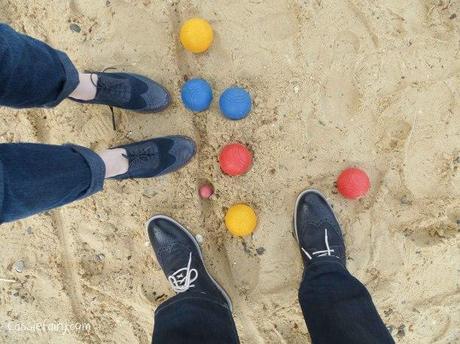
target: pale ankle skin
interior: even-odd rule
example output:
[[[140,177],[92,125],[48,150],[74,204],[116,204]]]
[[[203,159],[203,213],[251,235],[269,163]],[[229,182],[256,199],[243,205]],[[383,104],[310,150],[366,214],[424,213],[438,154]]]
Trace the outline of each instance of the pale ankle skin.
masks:
[[[98,81],[98,76],[95,74],[79,73],[79,79],[80,81],[77,87],[69,96],[69,97],[85,101],[89,101],[94,99],[96,95],[97,90],[96,86]]]
[[[99,153],[98,154],[104,162],[106,168],[105,179],[109,178],[126,173],[128,171],[129,165],[128,159],[122,156],[128,154],[124,148],[116,148],[114,149],[109,149]]]

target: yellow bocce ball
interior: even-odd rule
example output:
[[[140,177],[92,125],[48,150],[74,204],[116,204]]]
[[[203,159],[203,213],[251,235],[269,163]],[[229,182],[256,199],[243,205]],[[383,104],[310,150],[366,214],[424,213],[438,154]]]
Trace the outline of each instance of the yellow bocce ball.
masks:
[[[251,234],[255,230],[257,223],[257,216],[252,208],[245,204],[236,204],[231,207],[227,212],[225,216],[225,223],[227,228],[232,235],[243,237]]]
[[[180,40],[186,50],[190,51],[194,53],[200,53],[204,52],[209,48],[213,41],[213,30],[210,24],[206,20],[199,18],[192,18],[184,23],[180,31]]]

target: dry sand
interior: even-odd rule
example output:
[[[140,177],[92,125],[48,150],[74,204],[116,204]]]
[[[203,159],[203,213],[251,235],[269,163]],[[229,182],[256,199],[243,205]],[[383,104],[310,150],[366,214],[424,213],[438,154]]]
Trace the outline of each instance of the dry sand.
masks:
[[[2,226],[0,237],[1,266],[0,277],[17,282],[0,281],[0,324],[33,324],[39,322],[90,323],[91,331],[66,334],[0,331],[1,343],[148,343],[151,337],[154,308],[173,294],[153,256],[143,225],[152,214],[163,213],[173,216],[204,238],[203,245],[209,268],[233,298],[236,322],[243,343],[309,343],[309,337],[296,298],[301,272],[301,259],[291,232],[291,215],[296,195],[307,186],[321,189],[330,198],[345,228],[349,268],[368,287],[386,324],[399,343],[460,343],[459,287],[460,153],[460,124],[459,1],[435,0],[253,0],[249,1],[149,0],[0,0],[0,20],[67,52],[81,69],[99,70],[111,66],[146,74],[165,84],[174,94],[175,104],[162,114],[145,116],[117,110],[118,130],[112,131],[109,110],[102,106],[82,106],[68,101],[51,110],[0,110],[0,133],[2,142],[78,143],[96,149],[120,143],[168,134],[185,134],[196,138],[200,151],[193,163],[181,172],[154,180],[107,182],[105,191],[91,198],[39,216]],[[179,89],[185,77],[201,76],[212,82],[216,97],[226,87],[237,83],[252,91],[255,101],[253,114],[242,122],[228,122],[220,116],[215,102],[210,111],[195,115],[185,110],[179,100]],[[180,23],[196,14],[210,20],[216,32],[216,41],[208,53],[196,57],[183,51],[176,38]],[[221,145],[234,140],[246,143],[255,151],[255,166],[249,174],[240,178],[223,177],[219,170],[216,157]],[[256,207],[260,221],[256,234],[244,240],[231,237],[224,228],[223,215],[227,206],[244,200]],[[340,170],[350,165],[363,166],[370,174],[373,185],[369,196],[359,201],[347,202],[337,194],[333,183]],[[197,186],[201,179],[211,179],[218,191],[212,202],[201,202],[197,196]],[[24,260],[24,272],[15,272],[14,262]],[[73,22],[81,27],[79,34],[69,29]]]

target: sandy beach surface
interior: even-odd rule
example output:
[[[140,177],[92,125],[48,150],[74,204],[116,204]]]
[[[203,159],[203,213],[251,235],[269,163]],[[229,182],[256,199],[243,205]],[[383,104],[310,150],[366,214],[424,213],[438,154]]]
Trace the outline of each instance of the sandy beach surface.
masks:
[[[191,135],[199,144],[199,156],[184,170],[155,180],[107,182],[104,191],[91,198],[15,223],[2,225],[0,236],[0,343],[148,343],[151,339],[154,309],[173,294],[150,248],[143,223],[153,214],[167,213],[203,237],[203,249],[209,269],[233,298],[235,318],[242,343],[310,343],[310,339],[296,297],[302,270],[301,258],[292,233],[292,211],[297,194],[307,187],[319,188],[329,197],[345,229],[349,270],[367,286],[385,323],[399,344],[460,343],[459,242],[460,214],[460,1],[439,0],[213,0],[0,0],[0,20],[69,54],[80,70],[101,70],[108,67],[145,74],[164,84],[173,93],[174,105],[159,115],[141,115],[115,109],[118,128],[114,132],[108,107],[84,106],[67,101],[54,109],[22,110],[0,109],[0,142],[76,143],[97,150],[118,144],[169,134]],[[216,99],[226,87],[237,84],[248,88],[255,99],[251,117],[235,123],[221,118],[216,100],[210,110],[196,115],[185,110],[180,100],[180,88],[186,78],[201,76],[212,84]],[[196,15],[210,20],[217,36],[209,52],[198,56],[185,52],[178,41],[180,23]],[[221,174],[216,158],[223,144],[233,141],[245,142],[255,153],[254,168],[246,175],[236,179]],[[222,223],[226,208],[236,202],[247,202],[255,208],[260,220],[255,234],[245,239],[232,238]],[[359,165],[369,173],[373,186],[367,198],[349,202],[338,195],[334,183],[342,168]],[[30,326],[37,323],[89,324],[89,330],[62,332],[17,330],[18,323]],[[197,186],[204,179],[212,180],[218,192],[210,202],[200,201]]]

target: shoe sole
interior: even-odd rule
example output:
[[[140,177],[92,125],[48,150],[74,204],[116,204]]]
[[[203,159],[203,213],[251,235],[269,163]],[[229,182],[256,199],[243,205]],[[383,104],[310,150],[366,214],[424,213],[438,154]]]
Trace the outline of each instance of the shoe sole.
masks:
[[[332,213],[335,219],[339,225],[341,232],[340,234],[343,236],[342,230],[341,230],[339,221],[334,211],[329,202],[326,198],[322,193],[315,189],[307,189],[300,193],[300,194],[297,198],[294,210],[294,231],[296,239],[300,247],[300,242],[298,237],[297,218],[297,211],[299,203],[303,196],[308,193],[313,193],[318,195],[325,200],[327,205],[328,205],[329,209]]]
[[[202,253],[201,248],[193,235],[182,225],[170,217],[165,215],[156,215],[150,218],[146,224],[147,236],[148,234],[148,229],[151,222],[157,219],[162,219],[170,221],[177,226],[191,239],[198,251],[206,273],[211,280],[224,297],[228,304],[231,312],[233,312],[233,307],[231,299],[227,293],[212,276],[208,271]]]

